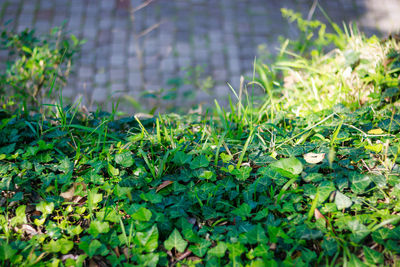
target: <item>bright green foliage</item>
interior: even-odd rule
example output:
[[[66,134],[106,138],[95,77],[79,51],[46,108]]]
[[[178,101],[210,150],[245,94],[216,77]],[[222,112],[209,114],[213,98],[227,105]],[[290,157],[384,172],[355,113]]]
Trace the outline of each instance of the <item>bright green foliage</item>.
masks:
[[[221,121],[209,119],[205,123],[194,115],[173,118],[180,127],[172,130],[173,140],[160,136],[162,143],[154,143],[157,132],[152,119],[141,121],[149,135],[139,140],[130,138],[142,131],[135,119],[127,118],[106,123],[108,134],[104,141],[101,131],[94,133],[98,121],[107,119],[96,113],[93,118],[74,118],[74,124],[86,127],[65,126],[65,131],[53,127],[48,118],[1,113],[0,151],[4,155],[0,162],[0,188],[14,193],[5,199],[0,218],[0,234],[3,240],[0,255],[2,262],[22,265],[37,260],[22,248],[32,246],[37,256],[44,252],[48,255],[38,261],[50,262],[66,254],[80,255],[72,264],[100,257],[118,266],[128,263],[139,265],[164,265],[174,262],[174,258],[189,251],[205,264],[250,264],[255,265],[322,264],[335,258],[339,262],[359,261],[368,264],[386,264],[398,250],[398,230],[400,219],[396,214],[397,199],[400,195],[398,159],[399,131],[388,131],[378,128],[381,121],[392,118],[393,110],[376,106],[353,111],[345,110],[338,114],[330,117],[323,113],[313,119],[295,117],[289,112],[284,118],[263,121],[254,132],[254,138],[249,141],[250,129],[244,124],[242,133],[224,132]],[[219,147],[220,157],[215,157],[217,146],[199,149],[203,133],[188,130],[206,125],[213,130],[217,143],[224,134],[224,143]],[[334,142],[335,156],[330,164],[327,156],[317,163],[307,163],[304,158],[307,153],[328,154],[332,147]],[[383,144],[381,152],[374,152],[364,147],[371,143]],[[80,136],[79,151],[69,145],[72,136]],[[160,116],[160,126],[169,125],[173,120],[167,116]],[[32,131],[28,124],[43,124],[39,134]],[[163,172],[154,179],[150,167],[159,174],[161,158],[164,163]],[[240,166],[236,167],[246,141],[248,145]],[[118,175],[109,169],[111,165],[119,171]],[[38,192],[32,201],[32,192]]]
[[[384,104],[395,102],[400,96],[398,85],[400,54],[400,48],[397,41],[389,39],[382,41],[375,36],[367,38],[353,25],[346,27],[342,30],[338,25],[331,23],[334,32],[330,33],[325,30],[330,27],[318,20],[310,20],[302,18],[301,14],[283,8],[282,13],[290,22],[297,24],[300,33],[297,40],[283,40],[281,50],[270,67],[259,61],[255,68],[258,74],[257,81],[268,93],[274,110],[291,110],[298,115],[309,115],[326,109],[330,109],[339,103],[352,110],[359,108],[365,104],[377,103]],[[383,125],[378,126],[383,129]]]
[[[164,241],[164,246],[167,250],[171,250],[174,248],[181,253],[184,252],[187,246],[188,242],[183,239],[181,235],[177,229],[174,229],[172,233],[170,234],[169,238]]]
[[[384,87],[381,77],[368,72],[369,86],[377,92],[379,100],[368,103],[323,105],[319,111],[305,117],[297,116],[305,111],[276,105],[276,99],[267,99],[260,107],[250,102],[245,106],[240,98],[226,110],[218,105],[205,115],[191,114],[182,116],[171,114],[140,120],[134,117],[118,119],[112,114],[101,112],[85,114],[71,108],[59,109],[50,116],[0,110],[0,244],[0,266],[87,266],[99,261],[108,266],[287,266],[349,265],[353,266],[396,265],[400,247],[400,230],[399,201],[400,195],[399,140],[400,136],[398,96],[394,88],[399,84]],[[398,78],[399,56],[395,49],[387,57],[392,61],[386,64],[388,82]],[[349,51],[343,64],[357,72],[364,54],[359,51]],[[300,76],[309,82],[313,77],[315,69],[303,68]],[[336,84],[338,76],[327,76],[327,84]],[[278,88],[274,81],[269,84],[274,96]],[[310,162],[310,154],[319,156],[317,162]]]
[[[270,166],[276,168],[278,172],[285,176],[292,177],[292,175],[298,175],[302,172],[303,168],[303,166],[301,162],[297,159],[294,157],[290,157],[292,158],[283,158],[271,164]]]
[[[7,50],[8,54],[8,67],[5,71],[0,73],[0,104],[6,104],[11,105],[15,102],[18,104],[31,105],[38,106],[44,97],[51,98],[55,95],[55,91],[60,85],[65,84],[67,78],[69,74],[74,54],[78,52],[83,42],[78,40],[72,35],[67,39],[61,28],[56,27],[52,29],[48,38],[41,39],[35,35],[34,30],[26,30],[18,34],[11,32],[5,30],[1,32],[0,41],[0,49]],[[53,88],[56,84],[57,88]]]
[[[225,243],[221,241],[220,240],[216,246],[210,249],[209,248],[208,254],[211,256],[219,257],[220,258],[224,256],[227,249],[227,247]]]

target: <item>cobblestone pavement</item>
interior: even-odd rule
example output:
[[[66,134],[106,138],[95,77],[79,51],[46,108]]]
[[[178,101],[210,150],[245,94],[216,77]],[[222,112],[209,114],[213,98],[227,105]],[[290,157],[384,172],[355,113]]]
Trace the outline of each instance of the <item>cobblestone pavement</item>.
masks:
[[[0,0],[0,25],[12,20],[6,27],[21,31],[27,28],[36,28],[38,33],[47,33],[51,27],[61,25],[65,20],[68,31],[87,41],[75,66],[75,72],[70,77],[68,85],[63,89],[64,98],[76,99],[79,95],[87,105],[99,104],[110,110],[112,99],[130,96],[149,106],[160,105],[155,99],[140,97],[145,92],[152,92],[156,95],[160,94],[160,88],[165,88],[163,94],[176,93],[178,97],[174,100],[165,100],[161,106],[175,105],[182,106],[188,105],[191,98],[187,95],[195,95],[191,102],[209,101],[214,98],[223,99],[229,94],[228,82],[235,88],[239,87],[240,74],[251,75],[254,58],[262,47],[271,52],[279,45],[278,36],[292,37],[296,35],[295,27],[282,19],[280,12],[281,7],[293,9],[307,15],[313,3],[311,0],[118,0]],[[331,18],[338,23],[356,21],[361,29],[369,33],[385,34],[400,28],[400,0],[319,0],[320,3]],[[174,84],[183,84],[175,91],[170,90]],[[317,18],[323,17],[317,8],[314,14]]]

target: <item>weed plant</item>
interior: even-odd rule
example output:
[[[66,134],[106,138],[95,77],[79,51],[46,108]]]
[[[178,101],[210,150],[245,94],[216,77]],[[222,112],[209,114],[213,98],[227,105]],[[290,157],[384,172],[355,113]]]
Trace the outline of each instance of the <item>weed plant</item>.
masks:
[[[341,103],[352,110],[362,107],[365,103],[370,104],[375,103],[392,102],[397,99],[400,93],[398,87],[398,61],[399,42],[393,38],[389,38],[385,40],[380,40],[375,35],[367,39],[355,26],[345,27],[343,31],[336,24],[331,23],[334,33],[326,33],[327,26],[320,21],[303,19],[299,13],[283,9],[283,15],[293,22],[297,22],[300,33],[300,38],[296,40],[285,40],[275,62],[270,66],[261,63],[257,65],[258,82],[267,90],[270,99],[274,101],[275,105],[285,110],[290,110],[300,117],[331,108],[336,104]]]
[[[322,101],[333,89],[325,91],[318,86],[321,108],[300,92],[308,87],[285,87],[288,103],[280,101],[279,76],[290,77],[290,69],[295,69],[306,84],[319,77],[314,67],[300,68],[268,68],[264,79],[260,70],[258,83],[263,84],[267,92],[266,102],[257,107],[243,80],[228,108],[217,105],[205,114],[176,115],[168,114],[146,119],[135,116],[117,119],[115,113],[79,111],[77,107],[63,108],[61,99],[50,116],[0,110],[0,263],[4,266],[216,266],[399,266],[400,240],[399,200],[400,196],[399,157],[400,117],[395,84],[388,85],[374,72],[362,75],[362,81],[380,94],[379,101],[361,102],[357,98],[339,99],[334,103]],[[398,80],[399,51],[394,46],[376,63],[383,76]],[[315,51],[308,55],[305,49],[301,57],[306,67],[316,65]],[[326,84],[335,84],[339,76],[331,74],[324,77]],[[369,47],[370,39],[359,39],[361,47]],[[321,49],[317,58],[322,60],[325,52]],[[300,58],[296,56],[294,61],[297,65]],[[333,58],[327,61],[335,66]]]
[[[51,30],[49,35],[42,38],[37,36],[34,30],[25,30],[20,33],[3,30],[0,37],[0,49],[7,51],[8,57],[6,64],[6,69],[0,71],[0,102],[4,107],[13,108],[18,103],[26,109],[37,109],[42,104],[44,99],[49,100],[54,100],[56,93],[65,83],[70,72],[74,56],[80,50],[80,46],[85,42],[79,40],[73,35],[67,37],[63,30],[63,27],[56,27]]]

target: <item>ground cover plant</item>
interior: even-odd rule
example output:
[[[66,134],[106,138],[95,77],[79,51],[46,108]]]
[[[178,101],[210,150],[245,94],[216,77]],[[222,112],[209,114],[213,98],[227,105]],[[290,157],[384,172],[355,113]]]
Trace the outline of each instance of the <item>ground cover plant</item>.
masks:
[[[228,107],[221,107],[216,101],[216,107],[205,114],[176,115],[168,114],[146,119],[135,116],[118,119],[114,113],[80,111],[77,106],[63,108],[60,102],[50,114],[27,113],[23,110],[0,110],[0,263],[5,266],[232,266],[308,266],[312,265],[345,266],[382,266],[399,264],[400,242],[399,212],[400,184],[399,153],[400,121],[398,101],[398,86],[400,53],[394,40],[385,40],[392,46],[375,65],[380,75],[361,76],[364,84],[372,87],[375,101],[343,101],[339,97],[335,103],[322,101],[330,95],[318,87],[320,108],[311,113],[305,108],[300,112],[301,97],[311,107],[316,106],[304,91],[308,90],[304,84],[291,88],[283,86],[289,72],[260,65],[257,79],[246,87],[243,83]],[[264,86],[269,98],[259,106],[254,105],[250,91],[257,83]],[[292,105],[285,106],[278,99],[292,90],[299,93],[289,99]],[[313,68],[301,68],[301,77],[319,77]],[[312,52],[304,48],[302,61],[313,64]],[[341,76],[329,75],[325,82],[333,83]],[[351,74],[359,72],[354,64]],[[345,48],[337,43],[338,50]]]
[[[253,127],[242,123],[232,114],[222,113],[222,122],[195,115],[180,117],[170,115],[152,119],[140,120],[133,117],[115,121],[110,113],[86,114],[67,112],[57,118],[29,117],[2,111],[0,165],[2,197],[0,221],[1,239],[0,259],[3,265],[41,265],[69,266],[93,264],[118,266],[127,263],[134,265],[205,265],[212,266],[229,264],[254,266],[275,265],[363,265],[385,265],[397,263],[399,250],[398,202],[399,198],[399,177],[398,158],[399,118],[392,109],[376,110],[370,107],[352,112],[339,105],[333,114],[314,119],[279,117],[269,121],[264,118]]]

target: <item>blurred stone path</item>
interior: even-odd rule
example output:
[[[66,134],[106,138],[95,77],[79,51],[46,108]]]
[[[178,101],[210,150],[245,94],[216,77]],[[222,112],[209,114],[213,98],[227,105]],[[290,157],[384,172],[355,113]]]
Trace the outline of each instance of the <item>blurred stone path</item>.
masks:
[[[39,33],[47,33],[51,27],[60,26],[65,20],[68,31],[87,41],[75,66],[75,73],[71,75],[67,86],[63,90],[64,96],[72,100],[81,95],[87,105],[101,104],[104,108],[111,109],[111,99],[121,98],[127,95],[149,106],[159,104],[156,100],[141,97],[144,92],[151,92],[155,95],[177,94],[177,98],[162,102],[166,107],[175,105],[182,106],[197,102],[226,98],[229,93],[227,82],[238,89],[240,75],[251,75],[253,61],[260,48],[272,52],[279,45],[278,36],[293,37],[296,33],[296,28],[281,18],[280,8],[284,7],[300,11],[306,16],[312,6],[313,0],[124,0],[0,0],[0,26],[11,19],[7,27],[20,31],[28,27],[37,29]],[[361,29],[369,33],[379,33],[384,35],[400,28],[400,0],[320,0],[319,2],[330,17],[341,25],[341,21],[356,21]],[[317,8],[314,17],[322,18],[321,12]],[[169,90],[177,85],[178,90],[174,91]],[[165,89],[162,93],[159,88]]]

